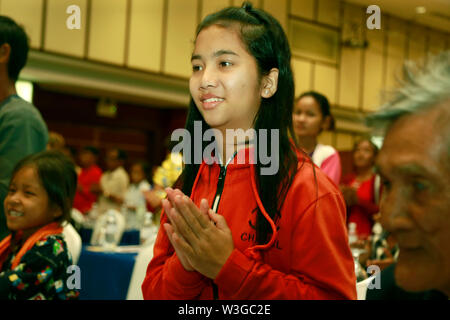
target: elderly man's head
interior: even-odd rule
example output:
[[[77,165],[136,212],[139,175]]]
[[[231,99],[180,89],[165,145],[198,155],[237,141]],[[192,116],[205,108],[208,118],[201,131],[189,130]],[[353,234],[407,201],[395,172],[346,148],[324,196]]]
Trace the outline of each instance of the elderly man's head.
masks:
[[[400,250],[395,273],[396,280],[399,286],[408,291],[423,291],[433,289],[439,290],[450,296],[450,52],[446,52],[432,59],[425,70],[418,72],[406,72],[408,82],[397,93],[395,98],[377,113],[369,117],[369,124],[385,128],[386,132],[384,143],[377,160],[377,168],[384,181],[384,188],[380,206],[382,216],[381,221],[385,229],[393,235],[398,242]]]

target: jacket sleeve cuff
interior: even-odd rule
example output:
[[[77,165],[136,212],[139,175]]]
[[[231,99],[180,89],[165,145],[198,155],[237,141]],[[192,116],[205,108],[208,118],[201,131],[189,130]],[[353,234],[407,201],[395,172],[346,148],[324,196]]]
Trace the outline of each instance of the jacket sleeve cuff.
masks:
[[[202,282],[203,276],[199,272],[193,271],[186,271],[178,258],[175,253],[171,258],[168,259],[168,266],[169,274],[174,277],[175,282],[179,283],[182,287],[186,287],[188,288],[192,287],[196,287]]]
[[[240,251],[238,249],[234,249],[224,265],[217,276],[214,281],[223,291],[233,293],[237,292],[248,275],[251,271],[255,263],[254,261],[249,258]]]

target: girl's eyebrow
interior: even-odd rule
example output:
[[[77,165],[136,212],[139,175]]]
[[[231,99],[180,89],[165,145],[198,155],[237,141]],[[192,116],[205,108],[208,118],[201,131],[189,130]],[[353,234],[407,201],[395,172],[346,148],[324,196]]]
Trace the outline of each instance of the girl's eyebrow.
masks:
[[[238,54],[230,50],[219,50],[214,53],[214,57],[218,57],[222,55],[234,55],[239,56]]]
[[[222,55],[234,55],[239,56],[238,54],[233,51],[229,50],[219,50],[215,52],[214,51],[213,57],[218,57]],[[201,60],[202,58],[202,56],[197,54],[193,54],[191,57],[191,61],[194,60]]]

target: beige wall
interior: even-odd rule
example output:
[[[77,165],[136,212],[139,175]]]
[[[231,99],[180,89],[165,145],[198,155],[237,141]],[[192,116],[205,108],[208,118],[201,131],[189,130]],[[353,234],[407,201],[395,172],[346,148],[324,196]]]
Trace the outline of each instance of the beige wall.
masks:
[[[228,5],[240,5],[243,1],[231,0],[0,0],[0,13],[10,16],[23,25],[30,37],[32,48],[44,51],[173,77],[188,78],[191,71],[189,59],[193,46],[196,24],[207,14]],[[326,94],[335,108],[363,113],[376,109],[381,104],[381,91],[396,86],[395,78],[399,76],[403,58],[419,59],[450,47],[450,34],[435,30],[382,14],[382,30],[368,30],[365,26],[365,8],[334,0],[254,0],[255,7],[261,7],[273,14],[287,31],[290,20],[297,19],[341,31],[341,38],[347,37],[352,22],[361,26],[360,30],[370,44],[368,49],[340,48],[337,64],[327,63],[294,54],[292,64],[296,81],[296,94],[312,89]],[[357,134],[339,127],[336,133],[326,133],[321,137],[321,141],[331,143],[340,149],[348,149]],[[68,5],[77,4],[81,10],[81,30],[68,30],[65,23],[69,15],[65,12]]]

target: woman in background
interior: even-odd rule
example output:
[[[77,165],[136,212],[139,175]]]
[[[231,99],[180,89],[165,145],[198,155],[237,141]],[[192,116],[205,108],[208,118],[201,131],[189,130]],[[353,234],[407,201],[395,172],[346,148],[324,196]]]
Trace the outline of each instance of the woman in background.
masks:
[[[378,203],[380,187],[374,172],[374,163],[378,150],[377,146],[370,141],[370,139],[365,138],[355,143],[353,151],[354,172],[348,175],[343,178],[341,187],[348,209],[348,223],[356,223],[356,232],[360,240],[365,240],[370,236],[374,222],[373,217],[379,210]]]
[[[338,152],[331,146],[318,143],[318,136],[324,130],[334,130],[334,119],[330,111],[330,106],[327,98],[323,95],[314,91],[309,91],[300,95],[295,101],[292,118],[294,130],[300,147],[309,155],[314,163],[337,185],[339,185],[341,174],[341,162]]]

